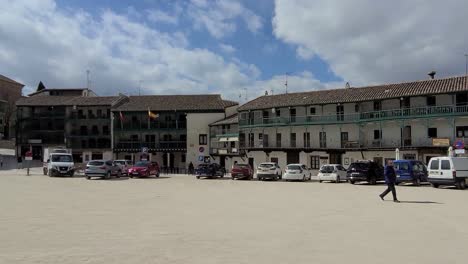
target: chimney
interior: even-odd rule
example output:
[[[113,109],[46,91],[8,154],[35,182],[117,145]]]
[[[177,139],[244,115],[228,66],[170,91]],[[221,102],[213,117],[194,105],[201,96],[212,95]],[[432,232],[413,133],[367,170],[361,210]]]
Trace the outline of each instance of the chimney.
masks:
[[[432,78],[430,79],[434,79],[435,74],[436,76],[436,71],[432,71],[427,74]]]
[[[268,96],[268,91],[265,91],[265,96]]]

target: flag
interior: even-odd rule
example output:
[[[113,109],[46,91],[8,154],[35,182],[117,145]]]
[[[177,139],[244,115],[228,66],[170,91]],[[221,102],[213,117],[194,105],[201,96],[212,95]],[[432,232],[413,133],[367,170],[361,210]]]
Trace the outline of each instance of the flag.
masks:
[[[149,107],[148,110],[148,117],[151,119],[155,119],[159,117],[159,114],[156,114],[150,111]]]

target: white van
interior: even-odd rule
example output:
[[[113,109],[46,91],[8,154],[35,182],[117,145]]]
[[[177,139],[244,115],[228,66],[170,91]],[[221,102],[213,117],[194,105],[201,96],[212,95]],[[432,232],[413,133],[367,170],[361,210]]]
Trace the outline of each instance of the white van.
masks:
[[[50,153],[46,163],[45,164],[44,174],[50,176],[50,177],[57,176],[68,176],[73,177],[75,171],[73,159],[72,154],[66,153]]]
[[[435,157],[430,159],[428,166],[428,180],[432,186],[436,188],[440,185],[455,185],[459,189],[465,189],[468,182],[468,157]]]

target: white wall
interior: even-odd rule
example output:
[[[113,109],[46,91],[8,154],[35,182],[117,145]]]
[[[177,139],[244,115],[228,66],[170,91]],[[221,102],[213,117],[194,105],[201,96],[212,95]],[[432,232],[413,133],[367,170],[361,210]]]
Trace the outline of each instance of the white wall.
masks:
[[[201,155],[205,156],[209,156],[209,128],[209,124],[224,118],[225,114],[223,113],[187,113],[187,151],[186,164],[189,164],[191,161],[196,167],[199,163],[198,158]],[[199,134],[205,134],[208,136],[207,140],[208,144],[203,146],[199,145]],[[199,153],[199,148],[201,147],[205,148],[203,153]]]

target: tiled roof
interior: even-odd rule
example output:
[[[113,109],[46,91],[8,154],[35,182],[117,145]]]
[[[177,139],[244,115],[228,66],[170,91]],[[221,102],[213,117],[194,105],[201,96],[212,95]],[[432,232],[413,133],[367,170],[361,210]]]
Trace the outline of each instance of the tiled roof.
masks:
[[[238,119],[238,115],[237,113],[235,114],[230,116],[225,118],[225,119],[220,120],[215,122],[209,125],[212,126],[220,125],[233,124],[237,124],[239,122]]]
[[[266,96],[259,97],[239,107],[238,111],[258,109],[264,109],[276,107],[282,107],[325,104],[334,103],[342,103],[357,102],[388,99],[409,96],[419,96],[446,93],[454,93],[464,91],[468,91],[467,80],[467,76],[454,77],[439,79],[433,79],[401,83],[379,85],[354,88],[345,88],[326,90],[320,90],[307,92],[283,94]]]
[[[19,85],[24,86],[24,85],[20,83],[5,76],[0,74],[0,80],[8,82]]]
[[[225,107],[225,101],[222,100],[220,95],[214,94],[210,94],[206,95],[164,95],[142,96],[130,96],[129,101],[113,109],[119,111],[146,111],[148,108],[153,111],[199,111],[203,110],[214,111],[224,111]]]
[[[48,88],[38,91],[36,91],[28,95],[29,96],[31,96],[46,92],[51,91],[82,91],[89,90],[86,88]]]
[[[19,99],[16,104],[18,106],[71,106],[75,105],[80,106],[101,106],[111,105],[120,98],[116,96],[102,97],[95,97],[73,96],[33,96],[31,97],[24,97]]]
[[[239,104],[239,103],[234,101],[228,100],[223,100],[224,105],[227,109],[227,107],[231,107]]]

